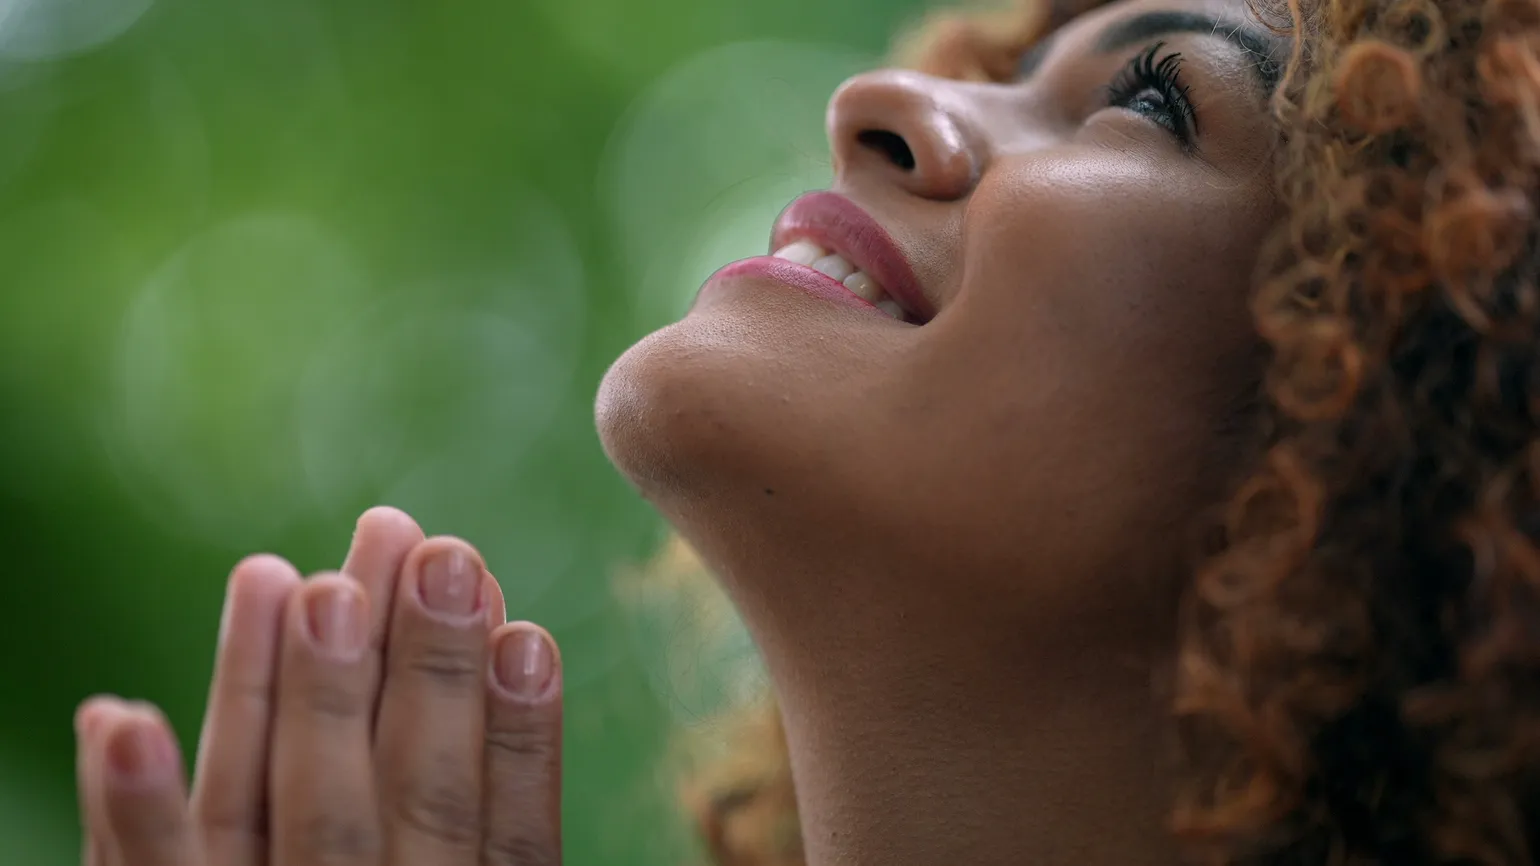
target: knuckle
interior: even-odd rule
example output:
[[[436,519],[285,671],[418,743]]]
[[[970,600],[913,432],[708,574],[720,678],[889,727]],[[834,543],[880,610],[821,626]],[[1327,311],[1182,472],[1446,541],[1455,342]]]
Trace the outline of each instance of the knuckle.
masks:
[[[264,828],[247,827],[231,824],[202,824],[199,828],[197,837],[207,849],[238,850],[268,850],[272,841],[270,833]]]
[[[230,700],[240,712],[264,713],[271,704],[273,696],[273,683],[268,677],[261,675],[252,675],[243,671],[227,678],[227,690]]]
[[[396,817],[404,825],[428,837],[455,848],[472,848],[481,841],[481,806],[479,794],[467,780],[448,778],[407,785],[404,794],[397,800]]]
[[[486,748],[491,752],[494,759],[512,759],[524,764],[555,760],[559,747],[554,731],[545,725],[531,724],[527,725],[507,725],[490,728],[485,733]]]
[[[423,644],[413,648],[405,661],[406,669],[415,675],[444,688],[462,691],[479,689],[482,675],[482,666],[473,648],[435,644]]]
[[[147,796],[137,793],[109,793],[109,808],[112,813],[113,831],[126,847],[168,848],[187,834],[188,828],[178,812],[162,803],[149,803]]]
[[[371,862],[383,848],[381,840],[371,823],[360,817],[347,817],[331,814],[319,814],[302,821],[292,844],[299,850],[299,861],[327,866]]]
[[[485,866],[559,866],[559,859],[554,848],[549,844],[537,841],[525,835],[495,835],[486,839],[482,847],[482,861]]]
[[[365,712],[368,702],[355,684],[336,681],[325,678],[319,678],[305,685],[302,694],[303,705],[308,712],[323,717],[348,720],[355,719]]]
[[[224,836],[236,835],[262,838],[266,836],[267,822],[265,803],[262,808],[251,808],[226,798],[213,798],[195,795],[190,808],[192,819],[198,828],[198,832],[205,836],[219,835]]]

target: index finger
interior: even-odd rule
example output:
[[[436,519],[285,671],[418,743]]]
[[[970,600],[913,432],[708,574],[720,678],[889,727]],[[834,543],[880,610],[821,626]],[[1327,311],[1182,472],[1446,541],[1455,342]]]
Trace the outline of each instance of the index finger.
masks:
[[[406,557],[424,538],[424,533],[415,520],[404,512],[388,506],[377,506],[368,510],[359,518],[348,554],[341,570],[361,585],[370,603],[369,646],[377,653],[384,644],[397,580]]]
[[[283,607],[301,579],[291,564],[275,556],[260,555],[246,558],[231,573],[220,631],[220,640],[197,757],[190,809],[209,852],[219,866],[258,866],[266,860],[267,769]]]

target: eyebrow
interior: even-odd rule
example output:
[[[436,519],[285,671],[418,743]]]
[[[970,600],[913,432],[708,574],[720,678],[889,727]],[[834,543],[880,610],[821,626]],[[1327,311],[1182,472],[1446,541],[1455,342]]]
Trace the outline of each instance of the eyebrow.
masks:
[[[1242,23],[1192,11],[1162,10],[1125,18],[1110,25],[1100,34],[1095,49],[1102,53],[1112,53],[1167,35],[1182,33],[1193,33],[1220,37],[1256,59],[1250,66],[1266,91],[1272,92],[1282,74],[1282,65],[1277,57],[1282,40]]]
[[[1101,53],[1112,53],[1167,35],[1185,33],[1218,36],[1257,60],[1249,65],[1266,92],[1274,90],[1282,74],[1284,64],[1278,59],[1284,40],[1241,23],[1197,12],[1170,10],[1150,12],[1120,20],[1108,26],[1099,36],[1094,49]],[[1052,33],[1040,40],[1024,54],[1018,65],[1017,75],[1021,80],[1030,77],[1050,52],[1057,33]]]

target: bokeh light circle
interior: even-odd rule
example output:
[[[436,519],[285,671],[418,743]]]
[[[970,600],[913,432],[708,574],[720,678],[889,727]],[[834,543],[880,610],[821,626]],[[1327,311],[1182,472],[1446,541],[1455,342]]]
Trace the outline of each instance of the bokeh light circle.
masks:
[[[149,278],[123,320],[116,362],[117,411],[110,441],[117,448],[127,487],[145,501],[149,512],[176,528],[230,544],[257,544],[291,521],[314,511],[296,431],[295,389],[312,353],[342,332],[366,301],[366,278],[345,245],[321,224],[304,216],[265,213],[232,220],[191,239]]]
[[[569,384],[572,370],[564,349],[528,323],[492,310],[442,305],[414,294],[386,299],[326,346],[307,370],[299,392],[302,419],[300,435],[309,483],[323,502],[344,506],[366,490],[383,494],[427,462],[433,463],[440,487],[471,499],[518,463],[545,428]]]
[[[579,542],[572,527],[519,492],[519,478],[542,436],[547,436],[570,398],[584,340],[586,306],[583,264],[559,214],[533,196],[521,196],[523,206],[509,221],[507,254],[481,275],[448,277],[408,284],[380,299],[311,359],[299,388],[299,440],[308,484],[315,497],[336,515],[379,501],[404,508],[426,526],[474,539],[491,564],[521,562],[520,571],[503,582],[511,603],[532,600],[569,563]]]
[[[153,6],[153,0],[0,0],[0,60],[21,61],[53,60],[89,51],[117,38],[130,29]]]
[[[676,317],[707,275],[732,260],[765,253],[774,216],[800,192],[828,185],[830,178],[828,149],[823,128],[824,105],[837,83],[875,62],[872,56],[843,48],[774,41],[752,41],[717,46],[674,67],[632,105],[607,144],[599,184],[630,272],[643,277],[636,282],[638,312],[650,327]]]

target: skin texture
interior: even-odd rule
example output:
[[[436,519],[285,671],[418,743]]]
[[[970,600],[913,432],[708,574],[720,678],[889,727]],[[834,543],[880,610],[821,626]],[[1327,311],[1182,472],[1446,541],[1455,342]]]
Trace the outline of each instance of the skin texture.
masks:
[[[343,571],[304,578],[275,555],[250,556],[232,571],[214,676],[190,796],[183,782],[179,752],[164,717],[152,706],[100,695],[83,703],[76,717],[85,866],[503,866],[559,863],[561,667],[549,634],[527,622],[504,623],[503,597],[475,549],[459,538],[426,538],[410,516],[379,507],[362,516]],[[545,667],[529,666],[530,651],[543,655]],[[439,579],[458,577],[458,589]]]
[[[1236,8],[1140,5],[1162,16],[1227,13],[1169,41],[1188,58],[1179,87],[1105,94],[1104,35],[1148,18],[1130,3],[1073,23],[1014,76],[1043,18],[937,18],[915,42],[914,64],[954,83],[894,72],[858,78],[834,99],[830,122],[840,186],[898,235],[940,316],[917,329],[758,280],[714,281],[688,320],[644,343],[615,367],[597,407],[607,448],[723,578],[766,652],[786,719],[763,730],[755,757],[686,798],[721,866],[1194,862],[1230,866],[1532,864],[1540,833],[1536,626],[1540,600],[1540,309],[1535,192],[1540,171],[1540,9],[1533,0],[1324,0],[1288,10],[1303,37],[1270,108],[1284,130],[1275,158],[1252,72],[1271,79],[1283,46],[1241,38]],[[454,539],[425,540],[409,518],[387,509],[366,513],[342,574],[300,578],[275,557],[248,559],[234,574],[191,802],[185,796],[169,731],[154,709],[98,697],[80,709],[80,766],[88,866],[541,865],[558,860],[559,665],[522,699],[499,663],[511,641],[550,648],[538,628],[506,624],[476,554]],[[427,575],[454,553],[485,589],[486,614],[430,610]],[[348,648],[318,642],[313,602],[351,597],[376,639]],[[1182,91],[1198,101],[1201,131],[1182,148],[1160,136]],[[1247,292],[1246,263],[1271,213],[1282,211]],[[1224,475],[1236,475],[1221,520],[1200,517]],[[1209,523],[1197,568],[1184,563],[1185,528]],[[807,854],[789,844],[798,799]],[[1183,745],[1180,770],[1161,760],[1169,737]],[[1248,293],[1262,352],[1238,308]]]
[[[1250,18],[1238,3],[1137,0],[1112,5],[1067,24],[1025,80],[977,84],[889,70],[852,79],[830,101],[828,124],[838,190],[865,208],[899,244],[938,315],[920,327],[829,302],[762,278],[738,277],[708,286],[686,318],[640,342],[611,368],[596,410],[606,452],[721,577],[763,651],[783,709],[809,864],[1172,862],[1160,825],[1169,802],[1165,715],[1150,676],[1174,652],[1176,607],[1196,516],[1215,500],[1236,460],[1243,407],[1257,394],[1260,359],[1246,300],[1259,245],[1280,214],[1271,190],[1275,135],[1253,56],[1214,34],[1168,34],[1104,54],[1096,44],[1109,25],[1153,10],[1203,11],[1239,25]],[[1107,105],[1107,85],[1155,41],[1182,54],[1181,80],[1196,106],[1199,132],[1188,148],[1140,109]],[[908,170],[859,135],[876,129],[902,137],[917,161]]]
[[[1240,447],[1236,435],[1260,368],[1245,292],[1260,240],[1279,213],[1270,191],[1273,135],[1253,57],[1212,33],[1166,35],[1198,113],[1198,134],[1184,144],[1164,126],[1148,94],[1109,107],[1106,89],[1157,37],[1106,52],[1096,46],[1108,27],[1146,13],[1181,9],[1243,22],[1238,3],[1131,0],[1072,21],[1022,80],[972,84],[889,70],[852,79],[832,97],[828,119],[838,190],[867,209],[898,242],[938,315],[917,327],[752,277],[712,285],[685,320],[641,342],[611,369],[596,407],[606,452],[700,552],[735,597],[764,652],[782,703],[810,866],[1028,863],[1137,864],[1175,862],[1162,822],[1169,799],[1165,717],[1150,676],[1174,651],[1175,606],[1192,517],[1215,497]],[[102,696],[85,702],[77,717],[86,866],[524,866],[559,863],[561,664],[548,634],[528,623],[505,623],[501,596],[477,552],[458,538],[426,538],[409,516],[383,507],[364,514],[343,570],[304,579],[277,556],[250,557],[233,572],[195,777],[185,788],[171,731],[155,708]],[[863,142],[874,129],[902,138],[917,160],[911,169]],[[444,567],[469,576],[476,591],[439,592],[430,577]],[[507,650],[541,646],[551,669],[535,675]],[[324,625],[352,640],[323,641]]]

